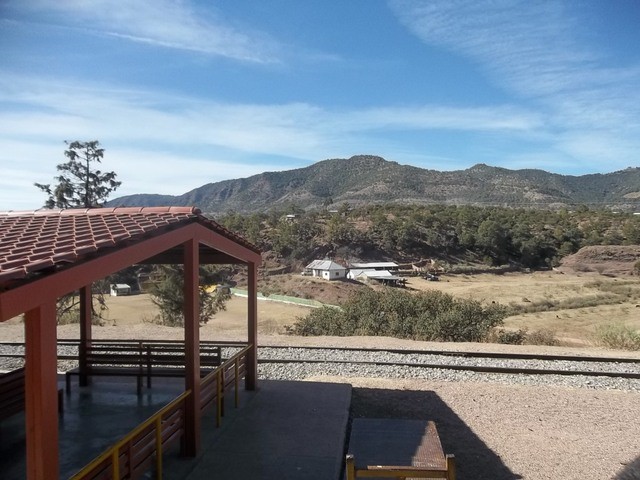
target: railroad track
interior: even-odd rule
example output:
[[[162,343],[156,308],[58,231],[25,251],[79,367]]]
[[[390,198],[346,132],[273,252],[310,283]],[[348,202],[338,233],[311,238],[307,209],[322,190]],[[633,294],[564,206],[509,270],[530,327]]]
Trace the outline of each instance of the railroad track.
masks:
[[[640,358],[570,356],[572,355],[552,355],[425,350],[317,347],[259,346],[258,363],[262,365],[348,365],[356,367],[394,367],[412,369],[431,369],[503,374],[580,376],[593,377],[607,377],[636,380],[640,378]],[[24,345],[20,343],[0,343],[0,358],[19,359],[24,356]],[[77,361],[77,352],[63,354],[59,351],[58,360]],[[77,347],[77,342],[65,341],[59,346]]]
[[[581,356],[492,353],[431,350],[377,349],[309,347],[264,346],[259,348],[258,364],[314,364],[401,367],[420,369],[432,369],[511,374],[607,377],[631,379],[640,379],[640,359],[612,357],[589,357]]]

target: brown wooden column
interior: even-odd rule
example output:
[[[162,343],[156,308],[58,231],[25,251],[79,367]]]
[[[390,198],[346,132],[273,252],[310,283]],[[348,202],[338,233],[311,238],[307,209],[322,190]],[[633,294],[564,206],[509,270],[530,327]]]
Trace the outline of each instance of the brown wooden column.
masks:
[[[87,386],[89,382],[89,378],[86,374],[87,364],[86,359],[87,349],[90,345],[92,338],[92,296],[91,285],[87,285],[79,290],[80,302],[80,332],[79,355],[79,382],[80,386]]]
[[[26,463],[28,480],[45,480],[59,477],[58,413],[57,378],[57,350],[56,307],[54,299],[25,313],[25,386],[26,438]]]
[[[190,240],[184,244],[184,307],[185,329],[185,367],[186,371],[185,384],[185,390],[191,390],[192,394],[186,399],[185,424],[185,456],[195,456],[200,449],[201,433],[200,386],[199,325],[199,246],[197,240]]]
[[[248,390],[255,390],[257,387],[257,378],[258,374],[257,367],[257,344],[258,340],[257,335],[257,271],[258,267],[256,263],[248,263],[248,342],[252,347],[247,356],[247,366],[245,388]]]

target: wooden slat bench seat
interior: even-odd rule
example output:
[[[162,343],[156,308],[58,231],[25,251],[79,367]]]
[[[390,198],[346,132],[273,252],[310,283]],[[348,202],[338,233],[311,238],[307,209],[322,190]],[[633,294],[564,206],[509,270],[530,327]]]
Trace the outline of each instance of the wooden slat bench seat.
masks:
[[[145,377],[147,381],[147,387],[151,387],[151,377],[179,377],[185,375],[185,359],[184,344],[173,342],[143,341],[105,342],[92,342],[86,350],[86,376],[131,376],[137,378],[138,392],[142,387],[142,382]],[[203,376],[221,364],[221,349],[220,345],[204,344],[200,348],[200,357],[201,375]],[[66,389],[70,392],[70,376],[81,376],[80,367],[66,371]]]
[[[455,480],[455,465],[453,455],[445,455],[443,451],[435,423],[431,421],[386,419],[354,419],[349,446],[349,452],[346,458],[346,480],[353,480],[357,478],[369,477],[403,479],[410,478],[438,478]]]
[[[24,410],[25,394],[25,375],[24,368],[20,368],[0,375],[0,421],[8,418]]]
[[[0,374],[0,421],[11,417],[25,410],[25,372],[24,368],[19,368],[6,373]],[[63,401],[62,390],[58,389],[58,410],[61,415],[63,412]]]

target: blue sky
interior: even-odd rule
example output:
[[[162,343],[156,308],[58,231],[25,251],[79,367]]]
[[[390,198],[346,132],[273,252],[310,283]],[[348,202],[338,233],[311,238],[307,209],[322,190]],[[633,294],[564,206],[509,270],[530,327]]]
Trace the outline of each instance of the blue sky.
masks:
[[[284,0],[206,1],[133,0],[121,3],[104,0],[1,0],[0,11],[0,210],[38,209],[45,199],[32,183],[50,183],[64,159],[65,140],[99,140],[106,151],[102,169],[116,171],[123,184],[114,196],[137,193],[180,194],[206,183],[305,166],[327,158],[346,158],[358,154],[375,154],[396,162],[437,170],[460,170],[481,163],[513,169],[534,168],[565,174],[603,173],[640,165],[640,4],[637,0],[581,1],[433,0]]]

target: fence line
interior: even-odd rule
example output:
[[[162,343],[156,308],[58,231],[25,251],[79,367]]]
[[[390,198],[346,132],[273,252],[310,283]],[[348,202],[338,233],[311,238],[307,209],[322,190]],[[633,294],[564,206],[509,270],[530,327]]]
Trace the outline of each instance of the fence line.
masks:
[[[294,304],[314,308],[320,308],[325,306],[332,307],[338,307],[330,304],[325,304],[316,300],[275,294],[265,295],[258,291],[257,296],[258,300],[276,301],[275,302]],[[249,293],[245,290],[235,288],[231,288],[230,290],[232,294],[240,297],[247,297]]]

